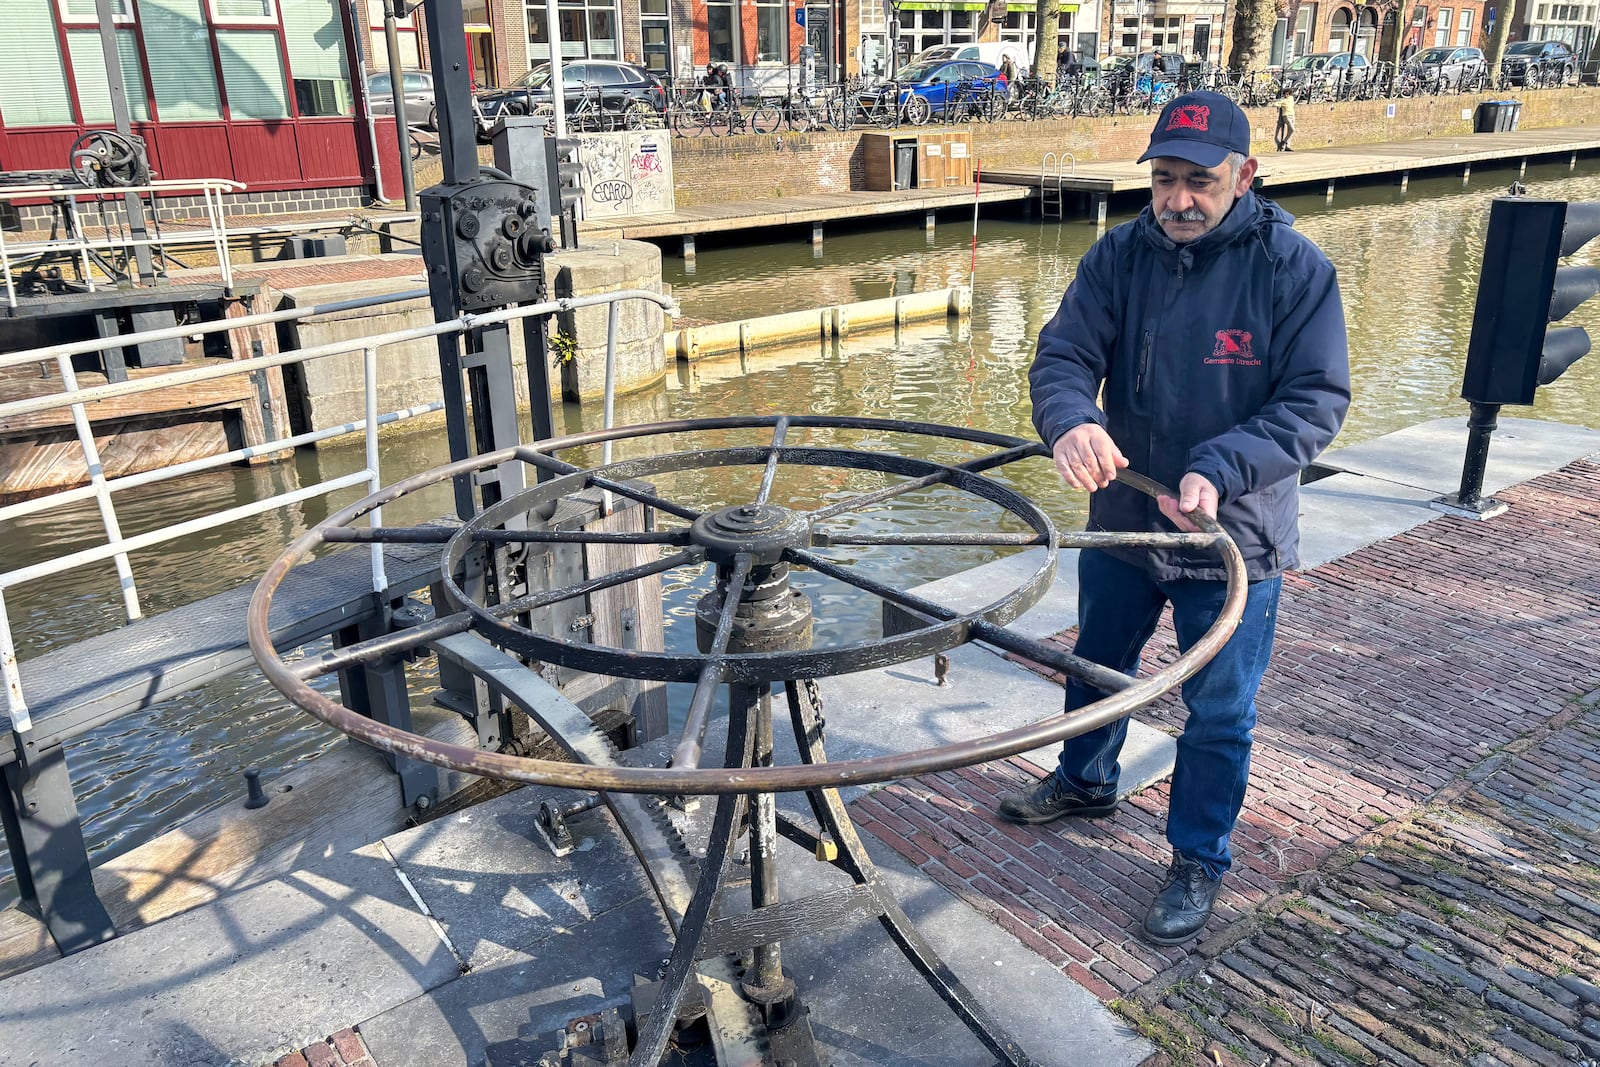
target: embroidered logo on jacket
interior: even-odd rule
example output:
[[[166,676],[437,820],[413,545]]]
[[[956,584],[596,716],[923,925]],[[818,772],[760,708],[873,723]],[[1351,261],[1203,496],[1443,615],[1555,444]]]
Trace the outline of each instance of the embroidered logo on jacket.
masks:
[[[1203,361],[1207,365],[1261,366],[1261,362],[1254,354],[1252,344],[1252,335],[1249,331],[1233,329],[1224,329],[1216,332],[1213,353]]]
[[[1209,105],[1186,105],[1174,109],[1165,128],[1167,130],[1186,129],[1207,133],[1209,122]]]

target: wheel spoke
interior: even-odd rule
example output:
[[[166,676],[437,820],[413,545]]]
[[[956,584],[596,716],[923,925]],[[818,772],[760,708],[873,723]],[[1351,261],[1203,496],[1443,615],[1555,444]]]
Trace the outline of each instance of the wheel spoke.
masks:
[[[813,530],[812,537],[814,547],[855,546],[935,546],[942,545],[1024,547],[1044,545],[1047,541],[1035,532],[999,533],[942,533],[938,532],[869,534],[843,533],[836,534]],[[1223,535],[1218,533],[1082,531],[1075,533],[1057,535],[1058,546],[1062,548],[1140,548],[1144,549],[1207,548],[1214,546]]]
[[[1107,693],[1118,692],[1135,684],[1131,678],[1112,669],[1057,649],[975,617],[970,624],[970,636],[1066,673]],[[935,622],[956,620],[966,614],[890,586],[816,554],[800,550],[787,550],[784,555],[792,562],[805,566],[873,594],[884,600]]]
[[[496,544],[543,543],[615,544],[650,544],[683,545],[689,543],[688,529],[670,531],[610,532],[575,530],[488,530],[474,531],[472,541]],[[361,543],[412,544],[445,543],[458,531],[447,527],[419,527],[332,527],[323,531],[323,540],[332,543]]]
[[[663,499],[634,486],[595,474],[589,474],[585,484],[610,491],[616,494],[676,516],[692,521],[700,517],[701,513],[691,508]],[[563,475],[579,473],[584,469],[529,448],[518,449],[519,458],[531,465]]]
[[[779,461],[779,452],[785,441],[789,424],[788,416],[782,416],[776,424],[771,447],[763,474],[758,495],[755,504],[760,505],[765,504],[768,499],[774,482]]]
[[[491,606],[487,610],[495,617],[502,618],[535,610],[579,596],[622,585],[685,565],[697,564],[704,561],[704,550],[697,546],[656,561],[621,570],[549,591],[525,595],[504,603]]]
[[[291,672],[302,681],[307,681],[333,672],[371,664],[386,657],[405,654],[425,643],[465,632],[472,627],[472,616],[465,612],[459,612],[328,652],[314,659],[305,660],[290,667]]]
[[[669,765],[681,769],[697,768],[701,755],[712,702],[725,674],[725,655],[741,598],[741,591],[752,569],[753,557],[748,553],[738,553],[726,585],[724,599],[717,626],[707,654],[708,658],[700,673],[684,726]]]
[[[872,505],[920,489],[946,482],[951,471],[965,471],[971,473],[980,473],[1025,457],[1037,454],[1037,446],[1029,443],[1005,449],[953,465],[943,470],[879,490],[850,497],[810,513],[810,519],[815,523],[845,512]]]

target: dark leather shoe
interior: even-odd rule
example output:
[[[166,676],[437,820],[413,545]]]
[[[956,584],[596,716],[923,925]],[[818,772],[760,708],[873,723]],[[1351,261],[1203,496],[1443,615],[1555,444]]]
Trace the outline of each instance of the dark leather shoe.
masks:
[[[1101,800],[1089,799],[1060,788],[1056,775],[1051,773],[1037,783],[1032,788],[1004,796],[998,807],[1000,817],[1013,823],[1026,824],[1046,823],[1062,817],[1096,817],[1110,815],[1117,809],[1116,797]]]
[[[1176,854],[1164,883],[1144,919],[1143,930],[1148,939],[1159,945],[1174,945],[1183,943],[1197,936],[1210,918],[1222,878],[1210,878],[1202,864]]]

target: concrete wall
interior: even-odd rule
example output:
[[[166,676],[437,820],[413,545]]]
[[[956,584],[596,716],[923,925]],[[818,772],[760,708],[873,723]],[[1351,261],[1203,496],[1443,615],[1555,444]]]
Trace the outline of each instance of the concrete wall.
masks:
[[[816,195],[862,188],[864,175],[859,144],[863,131],[679,139],[673,143],[677,209],[737,199]],[[1471,112],[1481,100],[1507,98],[1507,93],[1298,105],[1295,147],[1303,149],[1472,133]],[[1080,160],[1135,159],[1146,147],[1154,116],[1142,115],[972,124],[973,151],[986,168],[1033,170],[1047,151],[1069,151]],[[1586,87],[1514,94],[1523,104],[1520,129],[1548,128],[1596,122],[1600,115],[1600,91]],[[1275,109],[1263,108],[1249,110],[1256,152],[1271,152]],[[1388,106],[1395,107],[1395,118],[1387,118]]]
[[[550,256],[551,296],[574,296],[630,288],[661,290],[661,252],[653,244],[611,240],[600,246]],[[285,371],[291,418],[297,430],[322,429],[364,418],[362,358],[359,351],[315,360]],[[301,349],[429,325],[435,320],[426,298],[363,309],[338,312],[279,325],[279,345],[284,350]],[[575,401],[603,395],[608,313],[604,306],[557,314],[553,330],[577,340],[576,356],[565,363],[552,351],[550,374],[552,393]],[[383,347],[379,353],[379,410],[385,412],[440,400],[442,392],[436,338],[428,337]],[[616,387],[620,394],[658,383],[666,372],[662,348],[663,314],[656,305],[631,300],[619,306]],[[415,280],[395,278],[284,289],[280,307],[303,307],[416,288]],[[510,330],[517,406],[526,409],[528,402],[522,325],[513,323]]]

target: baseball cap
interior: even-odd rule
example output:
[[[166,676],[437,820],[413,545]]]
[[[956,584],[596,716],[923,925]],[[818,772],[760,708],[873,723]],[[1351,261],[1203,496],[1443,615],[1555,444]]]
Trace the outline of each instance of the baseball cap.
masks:
[[[1137,162],[1142,162],[1154,158],[1178,158],[1209,168],[1220,165],[1230,153],[1237,152],[1248,157],[1250,149],[1250,133],[1248,119],[1234,102],[1222,94],[1208,91],[1196,91],[1177,96],[1163,108],[1153,130],[1149,147]]]

